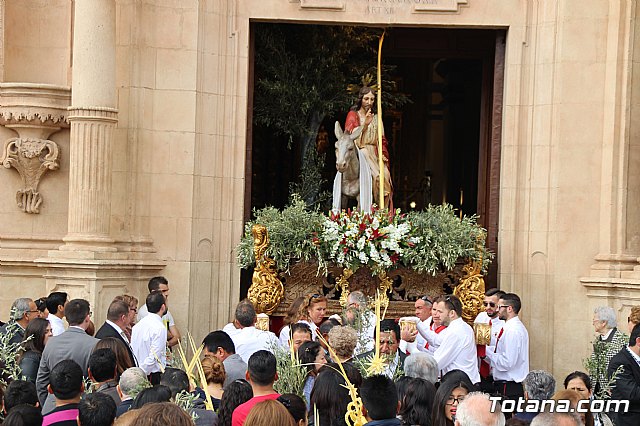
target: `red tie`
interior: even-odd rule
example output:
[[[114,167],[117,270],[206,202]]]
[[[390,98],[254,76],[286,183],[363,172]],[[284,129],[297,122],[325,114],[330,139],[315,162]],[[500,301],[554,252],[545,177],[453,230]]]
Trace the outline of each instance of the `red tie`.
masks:
[[[502,328],[499,333],[498,337],[497,338],[496,345],[494,351],[494,353],[497,352],[497,347],[500,339],[503,333],[504,329],[505,328]]]
[[[489,377],[490,373],[490,366],[488,362],[484,359],[481,359],[480,366],[480,374],[482,378],[486,378]],[[477,351],[478,357],[482,357],[486,356],[486,346],[484,345],[477,345]],[[492,324],[491,320],[490,319],[489,323],[490,327]]]

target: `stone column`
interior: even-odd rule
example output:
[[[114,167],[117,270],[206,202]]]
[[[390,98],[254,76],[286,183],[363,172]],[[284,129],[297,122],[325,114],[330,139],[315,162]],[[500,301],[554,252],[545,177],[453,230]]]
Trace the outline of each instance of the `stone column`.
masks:
[[[68,232],[63,250],[116,251],[109,233],[111,206],[112,142],[117,119],[115,75],[115,59],[116,15],[115,0],[76,0],[74,15],[72,86],[72,98],[68,118],[71,123]]]

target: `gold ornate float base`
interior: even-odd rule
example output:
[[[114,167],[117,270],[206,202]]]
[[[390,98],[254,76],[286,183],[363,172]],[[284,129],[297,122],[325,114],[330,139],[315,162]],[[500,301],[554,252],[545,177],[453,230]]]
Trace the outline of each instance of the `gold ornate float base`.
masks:
[[[317,262],[299,262],[291,266],[289,274],[281,274],[279,278],[283,282],[285,291],[282,299],[273,313],[276,316],[284,316],[289,306],[297,297],[310,294],[324,294],[328,299],[327,315],[342,312],[341,299],[346,301],[347,292],[359,290],[372,299],[381,287],[380,277],[374,276],[369,268],[360,268],[355,273],[344,275],[344,270],[337,266],[330,266],[328,276],[317,275],[318,267]],[[398,318],[404,316],[413,316],[415,311],[414,303],[417,298],[426,295],[432,298],[445,293],[450,294],[468,274],[463,270],[465,265],[461,262],[451,270],[440,272],[434,276],[407,268],[397,268],[386,272],[384,286],[390,286],[387,296],[389,300],[386,316],[390,318]]]
[[[312,294],[324,294],[328,300],[328,314],[339,313],[346,306],[349,292],[358,290],[373,300],[379,292],[382,307],[390,318],[395,318],[414,315],[414,300],[425,295],[430,297],[453,293],[461,300],[463,307],[463,319],[471,325],[482,308],[485,286],[481,269],[482,261],[456,264],[452,270],[440,272],[434,276],[407,268],[400,268],[374,273],[367,267],[363,267],[354,272],[349,269],[343,269],[334,265],[329,267],[327,276],[319,275],[317,262],[299,262],[292,265],[288,274],[278,274],[274,260],[266,256],[269,240],[267,227],[257,224],[252,227],[256,265],[248,293],[248,297],[256,308],[257,313],[265,313],[269,315],[284,316],[288,308],[297,297]],[[485,331],[476,329],[481,341]],[[485,239],[482,235],[478,240],[479,245]]]

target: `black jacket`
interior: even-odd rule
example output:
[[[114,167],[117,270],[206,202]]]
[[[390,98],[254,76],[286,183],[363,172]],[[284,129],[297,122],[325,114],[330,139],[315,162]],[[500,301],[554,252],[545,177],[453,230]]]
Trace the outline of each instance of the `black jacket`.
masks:
[[[25,376],[27,380],[35,384],[37,376],[39,366],[41,358],[41,353],[32,350],[25,352],[21,359],[19,363],[19,367],[21,368],[22,375]]]
[[[124,343],[130,358],[132,366],[137,366],[136,360],[132,352],[130,347],[129,342],[125,341],[124,339],[112,326],[105,322],[96,333],[95,337],[99,339],[103,339],[109,337],[113,337],[118,339]]]
[[[617,426],[635,426],[640,425],[640,367],[627,348],[625,347],[612,358],[609,364],[608,371],[609,378],[612,376],[619,366],[623,367],[617,376],[612,389],[612,399],[623,400],[630,400],[629,409],[627,413],[612,413],[612,419]]]

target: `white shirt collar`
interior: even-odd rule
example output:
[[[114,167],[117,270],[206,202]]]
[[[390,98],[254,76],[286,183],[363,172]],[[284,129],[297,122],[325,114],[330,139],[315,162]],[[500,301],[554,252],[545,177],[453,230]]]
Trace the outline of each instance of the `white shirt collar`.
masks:
[[[123,331],[118,325],[111,321],[107,319],[105,322],[115,329],[118,333],[120,335],[122,335]]]
[[[601,340],[607,340],[610,336],[611,334],[614,330],[612,327],[605,335],[601,335]]]
[[[640,364],[640,356],[638,355],[632,350],[627,346],[627,349],[629,353],[630,353],[637,363],[639,366]]]
[[[49,314],[47,318],[50,322],[51,321],[57,322],[63,324],[63,320],[55,315],[50,313]]]

